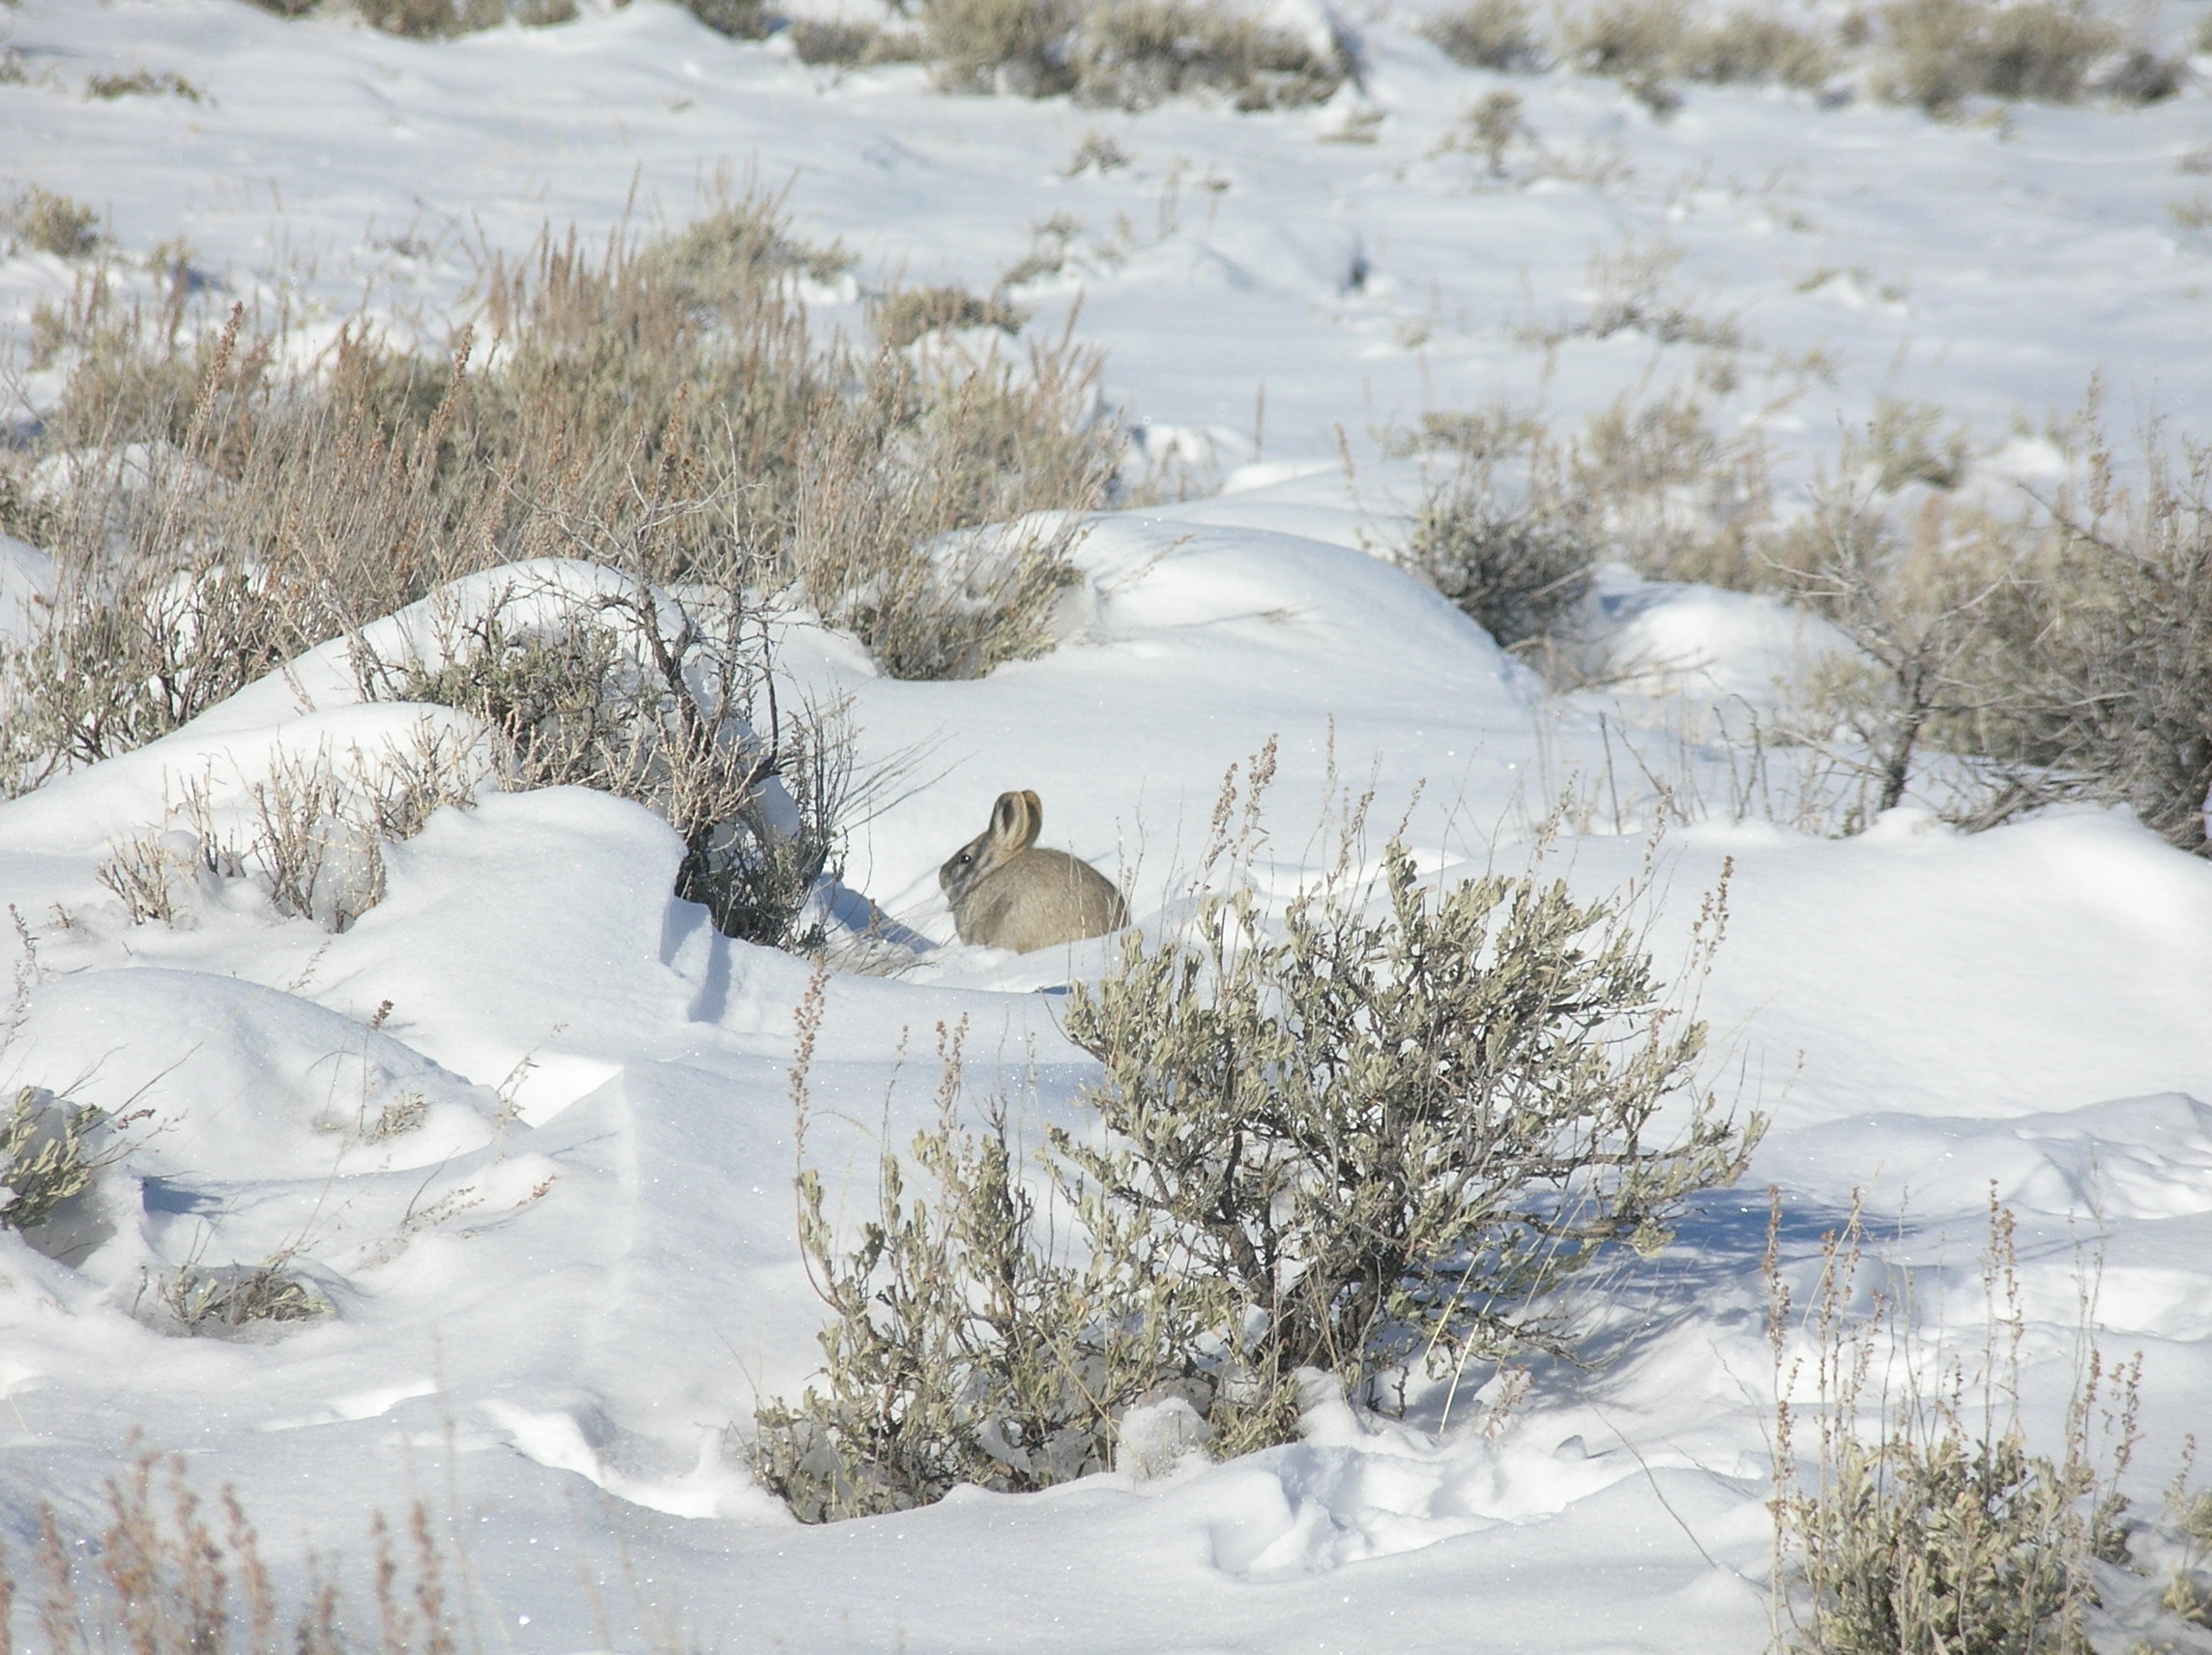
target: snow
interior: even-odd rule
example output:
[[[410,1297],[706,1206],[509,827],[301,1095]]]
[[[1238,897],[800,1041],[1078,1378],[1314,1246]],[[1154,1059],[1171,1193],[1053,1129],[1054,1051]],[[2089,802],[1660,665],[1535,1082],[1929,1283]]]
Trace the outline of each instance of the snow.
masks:
[[[179,828],[183,789],[199,781],[219,818],[285,759],[483,732],[457,712],[363,700],[341,643],[313,652],[163,740],[0,805],[0,897],[16,915],[20,1002],[0,1025],[0,1080],[144,1117],[65,1263],[0,1230],[0,1524],[20,1557],[42,1500],[88,1534],[135,1429],[240,1493],[288,1580],[313,1552],[361,1557],[367,1511],[427,1498],[451,1520],[503,1648],[646,1648],[672,1620],[699,1641],[744,1649],[1749,1651],[1764,1645],[1771,1358],[1760,1323],[1765,1185],[1782,1191],[1787,1266],[1801,1273],[1855,1192],[1924,1292],[1931,1332],[1978,1339],[1978,1243],[1992,1189],[2020,1215],[2030,1405],[2054,1421],[2087,1279],[2110,1349],[2145,1353],[2143,1491],[2156,1490],[2212,1387],[2212,872],[2121,817],[2076,811],[1962,837],[1913,802],[1845,841],[1717,811],[1663,836],[1644,904],[1663,966],[1726,873],[1729,933],[1701,997],[1739,1104],[1773,1116],[1744,1188],[1708,1199],[1655,1267],[1626,1279],[1610,1366],[1553,1370],[1507,1414],[1468,1404],[1442,1434],[1318,1403],[1304,1441],[1219,1466],[1178,1457],[1175,1420],[1151,1419],[1146,1464],[1024,1498],[963,1491],[930,1510],[804,1530],[750,1481],[729,1431],[810,1374],[821,1318],[793,1232],[790,1068],[808,963],[726,939],[671,890],[682,843],[644,807],[573,788],[482,796],[383,852],[387,893],[346,930],[278,913],[249,881],[194,887],[183,923],[132,925],[98,871],[119,841]],[[1069,268],[1018,297],[1107,352],[1110,399],[1221,487],[1090,524],[1052,653],[970,682],[898,682],[800,614],[785,618],[778,661],[798,692],[850,696],[862,767],[908,762],[917,782],[856,836],[846,883],[932,944],[900,976],[833,975],[813,1071],[816,1161],[854,1210],[875,1153],[932,1118],[934,1031],[964,1022],[972,1095],[1005,1087],[1030,1126],[1082,1123],[1087,1062],[1059,1031],[1055,990],[1110,963],[1110,939],[1023,957],[956,944],[935,871],[1008,787],[1040,793],[1045,837],[1121,881],[1142,926],[1181,915],[1224,770],[1279,743],[1253,880],[1276,903],[1325,865],[1348,790],[1441,878],[1525,865],[1562,791],[1611,776],[1619,718],[1679,730],[1685,773],[1711,778],[1731,709],[1779,707],[1836,635],[1771,599],[1605,574],[1590,601],[1604,694],[1556,697],[1455,610],[1371,552],[1401,531],[1419,468],[1385,457],[1384,426],[1502,399],[1574,417],[1692,371],[1693,354],[1630,334],[1531,346],[1515,330],[1572,323],[1603,300],[1589,257],[1668,240],[1679,296],[1755,337],[1715,424],[1761,421],[1801,487],[1885,395],[1937,402],[1971,429],[1984,485],[2050,487],[2063,462],[2042,432],[2098,375],[2123,415],[2212,406],[2204,242],[2165,216],[2209,106],[2200,86],[2146,110],[2015,108],[1997,126],[1703,87],[1663,124],[1608,81],[1458,71],[1392,15],[1358,19],[1371,73],[1332,109],[1248,117],[1186,102],[1140,116],[933,93],[922,71],[809,72],[779,43],[735,45],[659,2],[429,45],[218,0],[29,0],[4,20],[32,78],[0,88],[0,175],[94,201],[129,254],[183,234],[206,282],[336,324],[363,294],[390,328],[430,334],[487,248],[684,213],[718,168],[783,186],[801,231],[852,246],[865,284],[892,273],[986,286],[1053,212],[1084,219]],[[288,1251],[338,1313],[264,1338],[179,1338],[145,1310],[164,1272]],[[1472,160],[1431,153],[1465,104],[1509,83],[1549,150],[1617,145],[1633,180],[1476,189]],[[386,658],[437,662],[442,625],[504,599],[524,619],[612,592],[605,572],[550,563],[476,578],[367,629]],[[1543,863],[1592,895],[1641,878],[1652,812],[1634,803],[1550,845]],[[40,550],[0,539],[0,639],[24,636],[52,570]],[[67,267],[26,251],[0,260],[0,329],[68,292]],[[84,75],[145,67],[181,73],[208,99],[81,100]],[[1066,177],[1061,163],[1087,131],[1112,133],[1133,164]],[[1322,142],[1355,105],[1382,113],[1375,144]],[[855,285],[812,295],[824,324],[858,324]]]

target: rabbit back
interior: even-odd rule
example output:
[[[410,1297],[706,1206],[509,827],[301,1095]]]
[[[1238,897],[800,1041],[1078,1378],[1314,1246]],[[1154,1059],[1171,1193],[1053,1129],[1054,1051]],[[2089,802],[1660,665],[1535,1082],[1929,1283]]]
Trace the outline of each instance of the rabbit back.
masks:
[[[1024,953],[1105,934],[1127,924],[1127,908],[1120,890],[1091,864],[1059,850],[1030,848],[977,881],[953,911],[962,941]]]

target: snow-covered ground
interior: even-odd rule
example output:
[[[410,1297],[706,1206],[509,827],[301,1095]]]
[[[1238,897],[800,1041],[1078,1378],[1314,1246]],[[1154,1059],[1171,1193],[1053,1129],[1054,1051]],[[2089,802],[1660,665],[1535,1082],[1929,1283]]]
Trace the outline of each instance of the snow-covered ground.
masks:
[[[17,1556],[42,1500],[89,1534],[133,1431],[239,1491],[279,1564],[362,1549],[365,1513],[427,1499],[453,1522],[487,1646],[926,1651],[1753,1650],[1767,1637],[1769,1353],[1761,1318],[1766,1184],[1780,1186],[1792,1269],[1862,1189],[1936,1328],[1980,1343],[1979,1246],[1991,1189],[2020,1214],[2031,1415],[2049,1425],[2070,1372],[2085,1250],[2103,1259],[2094,1310],[2108,1350],[2145,1353],[2143,1491],[2156,1490],[2212,1392],[2212,869],[2117,817],[2073,813],[1964,838],[1908,807],[1847,841],[1716,815],[1664,838],[1652,935],[1666,962],[1731,862],[1730,933],[1703,996],[1742,1102],[1775,1118],[1743,1189],[1705,1201],[1671,1253],[1628,1279],[1610,1366],[1547,1372],[1514,1412],[1435,1435],[1321,1411],[1307,1441],[1237,1461],[806,1530],[750,1483],[729,1431],[808,1374],[820,1317],[794,1236],[789,1066],[806,963],[727,941],[669,891],[682,845],[644,808],[575,789],[488,797],[389,851],[386,897],[342,934],[276,914],[238,886],[196,895],[186,925],[133,925],[95,872],[111,839],[153,828],[192,777],[250,778],[273,752],[375,744],[421,711],[360,705],[328,650],[160,742],[0,806],[0,896],[14,911],[20,1006],[0,1034],[0,1096],[25,1084],[154,1114],[68,1265],[0,1231],[0,1519]],[[342,319],[363,300],[400,326],[460,302],[480,250],[639,214],[678,221],[721,169],[784,188],[800,229],[857,249],[861,278],[990,280],[1055,213],[1083,221],[1067,270],[1020,297],[1106,349],[1110,391],[1156,445],[1183,444],[1232,484],[1216,496],[1102,519],[1077,550],[1087,582],[1053,653],[956,684],[884,680],[849,641],[795,625],[781,658],[796,684],[851,695],[863,764],[917,752],[921,786],[879,814],[855,843],[848,883],[942,945],[904,977],[835,977],[812,1081],[833,1177],[929,1118],[933,1029],[967,1019],[971,1085],[1019,1087],[1028,1120],[1075,1120],[1087,1063],[1057,1029],[1053,988],[1104,963],[1106,944],[1020,958],[956,946],[934,870],[1008,787],[1041,794],[1046,836],[1121,879],[1143,924],[1182,896],[1225,767],[1280,740],[1258,877],[1281,897],[1327,857],[1321,828],[1350,784],[1442,876],[1515,864],[1562,788],[1595,800],[1626,769],[1588,707],[1561,707],[1457,611],[1366,550],[1410,504],[1415,474],[1380,456],[1380,426],[1502,400],[1571,416],[1690,376],[1699,352],[1641,334],[1527,342],[1597,305],[1590,257],[1670,244],[1679,296],[1746,336],[1721,422],[1761,418],[1797,483],[1886,395],[1941,404],[1998,471],[2051,476],[2044,428],[2101,373],[2112,407],[2194,417],[2212,404],[2212,242],[2167,216],[2212,127],[2202,89],[2143,110],[2015,108],[1997,125],[1700,87],[1662,124],[1614,83],[1557,73],[1512,81],[1547,146],[1617,147],[1626,177],[1489,189],[1437,139],[1498,77],[1453,68],[1390,14],[1355,19],[1371,69],[1328,109],[1254,117],[1184,102],[1141,116],[935,94],[912,67],[834,77],[657,4],[430,45],[219,0],[29,0],[1,17],[28,77],[0,87],[0,191],[34,183],[102,206],[126,252],[183,236],[208,280]],[[1645,586],[1618,575],[1598,595],[1625,658],[1703,663],[1649,689],[1756,699],[1819,642],[1770,599]],[[273,1340],[181,1339],[140,1313],[150,1271],[256,1261],[285,1249],[339,1313]],[[1649,812],[1629,807],[1555,845],[1550,863],[1593,894],[1638,876]],[[69,288],[60,261],[26,251],[0,262],[0,329]],[[177,73],[206,96],[85,101],[88,74]],[[41,573],[36,553],[1,546],[0,627]],[[1112,134],[1129,166],[1063,175],[1088,131]],[[859,287],[815,295],[825,319],[856,322]],[[380,1137],[364,1126],[419,1098],[420,1124]]]

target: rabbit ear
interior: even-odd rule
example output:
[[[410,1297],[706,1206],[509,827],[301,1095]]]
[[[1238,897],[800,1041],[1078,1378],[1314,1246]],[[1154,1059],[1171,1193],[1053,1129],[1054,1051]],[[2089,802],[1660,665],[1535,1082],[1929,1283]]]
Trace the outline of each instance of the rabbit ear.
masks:
[[[999,796],[992,812],[989,833],[994,846],[1012,852],[1025,848],[1027,843],[1022,836],[1027,821],[1027,796],[1019,793],[1007,792]]]
[[[1037,794],[1033,791],[1025,790],[1021,796],[1026,807],[1026,826],[1020,848],[1026,850],[1035,844],[1041,830],[1042,821],[1041,802]]]

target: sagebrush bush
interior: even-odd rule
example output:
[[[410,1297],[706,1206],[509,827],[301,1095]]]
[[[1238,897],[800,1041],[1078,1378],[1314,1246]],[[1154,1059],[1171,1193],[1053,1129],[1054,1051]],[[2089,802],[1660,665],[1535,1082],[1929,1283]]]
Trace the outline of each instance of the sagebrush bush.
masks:
[[[1399,562],[1443,595],[1508,651],[1549,640],[1586,596],[1601,548],[1586,521],[1542,503],[1507,505],[1479,466],[1470,466],[1428,492],[1420,502]]]
[[[1793,1305],[1776,1268],[1778,1215],[1769,1232],[1770,1335],[1776,1354],[1775,1589],[1784,1604],[1788,1648],[1809,1655],[2091,1655],[2084,1611],[2098,1601],[2098,1567],[2126,1558],[2119,1485],[2133,1454],[2140,1359],[2109,1375],[2093,1350],[2082,1360],[2056,1453],[2037,1453],[2019,1411],[2021,1303],[2009,1213],[1994,1207],[1984,1277],[1989,1315],[1987,1340],[1973,1366],[1950,1356],[1940,1374],[1887,1375],[1891,1362],[1909,1363],[1910,1300],[1876,1294],[1871,1320],[1851,1314],[1862,1272],[1863,1235],[1855,1207],[1843,1230],[1826,1238],[1819,1296],[1809,1315],[1817,1430],[1813,1466],[1801,1475],[1793,1458],[1796,1417],[1790,1400],[1806,1357],[1790,1357]]]
[[[1071,93],[1079,102],[1139,110],[1183,92],[1207,91],[1226,97],[1240,110],[1284,109],[1326,101],[1347,74],[1342,50],[1317,51],[1298,36],[1229,5],[1181,0],[927,0],[921,13],[928,50],[942,84],[952,90],[1042,97]]]
[[[2057,501],[2048,514],[2049,537],[2029,554],[2031,574],[2000,616],[2004,637],[1984,664],[1992,680],[1990,695],[2009,715],[1993,720],[1987,741],[2008,768],[2018,805],[2074,798],[2125,806],[2172,845],[2210,856],[2204,808],[2212,788],[2212,447],[2185,439],[2177,455],[2154,432],[2146,443],[2139,479],[2126,487],[2113,482],[2110,452],[2092,455],[2092,484],[2082,509]]]
[[[762,0],[683,0],[685,9],[709,28],[731,39],[752,41],[765,39],[771,31],[775,19]]]
[[[1441,1379],[1516,1350],[1571,1350],[1580,1323],[1554,1289],[1620,1250],[1654,1253],[1689,1196],[1736,1177],[1761,1122],[1726,1120],[1694,1084],[1704,1030],[1668,998],[1618,901],[1576,902],[1557,883],[1495,876],[1431,890],[1394,844],[1375,887],[1340,872],[1267,917],[1247,889],[1205,900],[1189,929],[1151,942],[1136,936],[1103,982],[1073,988],[1064,1027],[1102,1065],[1089,1090],[1102,1135],[1050,1131],[1042,1160],[1060,1198],[1057,1234],[1025,1190],[1001,1108],[978,1137],[957,1127],[958,1064],[948,1062],[940,1123],[912,1151],[934,1189],[909,1201],[905,1165],[887,1149],[879,1171],[880,1208],[853,1244],[832,1233],[819,1174],[801,1173],[801,1239],[814,1284],[831,1310],[822,1380],[796,1403],[763,1407],[755,1454],[765,1478],[811,1521],[920,1503],[961,1481],[1031,1489],[1115,1463],[1141,1409],[1183,1443],[1229,1455],[1290,1437],[1310,1380],[1333,1377],[1356,1402],[1376,1407],[1411,1373]],[[799,1096],[821,1010],[819,982],[800,1015]],[[1701,951],[1717,940],[1718,900],[1701,924]]]
[[[2156,73],[2156,55],[2140,51],[2123,63],[2122,73],[2103,88],[2090,86],[2090,68],[2129,44],[2123,28],[2084,0],[1896,0],[1882,8],[1873,81],[1877,95],[1943,115],[1971,96],[2067,102],[2093,89],[2146,102],[2170,93],[2176,72]]]
[[[929,1504],[962,1482],[1010,1492],[1034,1491],[1118,1464],[1121,1420],[1131,1408],[1187,1393],[1208,1400],[1217,1388],[1198,1354],[1206,1331],[1195,1295],[1143,1272],[1161,1260],[1121,1244],[1093,1203],[1082,1208],[1095,1244],[1081,1264],[1057,1258],[999,1105],[992,1106],[979,1134],[958,1125],[963,1029],[939,1029],[944,1071],[938,1123],[917,1135],[907,1162],[887,1147],[878,1163],[877,1205],[851,1249],[839,1244],[819,1173],[808,1167],[799,1177],[800,1236],[810,1280],[833,1315],[822,1334],[823,1372],[796,1403],[767,1402],[757,1410],[752,1457],[757,1473],[804,1522],[824,1522]],[[801,1007],[794,1087],[802,1144],[807,1123],[805,1078],[822,1006],[820,976]]]
[[[1705,1029],[1670,1002],[1617,898],[1578,903],[1558,882],[1493,875],[1431,890],[1395,843],[1384,854],[1379,890],[1325,884],[1292,900],[1270,938],[1247,890],[1205,900],[1189,934],[1153,943],[1133,936],[1112,976],[1073,989],[1065,1028],[1104,1067],[1093,1096],[1110,1136],[1104,1148],[1058,1136],[1057,1152],[1259,1316],[1240,1357],[1266,1382],[1287,1381],[1301,1367],[1336,1374],[1360,1398],[1392,1371],[1425,1361],[1433,1374],[1519,1349],[1568,1350],[1576,1331],[1550,1291],[1621,1243],[1645,1256],[1667,1244],[1672,1219],[1691,1193],[1733,1181],[1761,1124],[1728,1120],[1695,1086]]]
[[[363,19],[379,31],[415,39],[445,39],[496,27],[507,19],[506,0],[351,0]]]
[[[20,190],[10,203],[4,218],[5,227],[16,238],[32,248],[65,258],[81,258],[97,250],[101,240],[98,229],[100,216],[94,208],[34,184]]]
[[[1745,10],[1689,29],[1671,46],[1667,59],[1670,68],[1685,79],[1715,84],[1779,84],[1807,91],[1820,89],[1841,67],[1841,58],[1831,39],[1815,30],[1801,28],[1768,13]]]
[[[1067,57],[1077,102],[1138,111],[1179,94],[1202,90],[1225,96],[1243,111],[1299,107],[1327,101],[1344,81],[1346,71],[1340,50],[1318,52],[1298,36],[1210,0],[1092,0]]]
[[[801,17],[793,20],[783,32],[799,61],[811,66],[867,67],[880,64],[913,62],[923,56],[926,45],[917,31],[885,29],[865,22],[831,21]]]
[[[1567,62],[1581,72],[1624,79],[1656,78],[1664,75],[1674,42],[1690,27],[1691,15],[1685,0],[1599,0],[1596,5],[1562,21],[1562,43]]]
[[[1532,73],[1545,67],[1545,46],[1526,0],[1468,0],[1467,4],[1430,15],[1420,26],[1420,32],[1459,64],[1503,72]]]
[[[1755,427],[1727,436],[1713,428],[1705,403],[1692,392],[1676,389],[1645,401],[1628,392],[1561,436],[1541,418],[1501,409],[1475,413],[1432,413],[1393,442],[1399,451],[1441,450],[1459,456],[1459,467],[1433,481],[1416,514],[1446,545],[1455,519],[1475,528],[1487,510],[1496,524],[1522,526],[1493,544],[1519,571],[1508,584],[1532,593],[1546,583],[1532,578],[1543,566],[1564,575],[1578,544],[1585,562],[1615,558],[1656,579],[1703,582],[1745,591],[1778,584],[1768,557],[1776,516],[1764,440]],[[1440,583],[1480,591],[1487,577],[1455,572],[1452,558],[1411,557],[1408,566]],[[1636,310],[1647,302],[1631,294],[1626,307]],[[1611,315],[1615,302],[1606,298],[1596,309]]]
[[[21,1088],[0,1120],[0,1227],[21,1231],[35,1230],[48,1221],[62,1207],[89,1188],[99,1169],[121,1153],[110,1136],[111,1118],[102,1110],[73,1104],[36,1088]]]
[[[1990,629],[2003,612],[2017,576],[1989,548],[1944,537],[1940,514],[1922,516],[1923,533],[1902,543],[1892,523],[1867,500],[1837,492],[1817,500],[1815,510],[1781,538],[1769,562],[1790,598],[1837,626],[1859,651],[1859,672],[1832,671],[1814,709],[1824,722],[1848,736],[1852,758],[1876,786],[1872,811],[1886,810],[1903,802],[1924,740],[1972,750],[1979,715],[1994,705],[1975,669],[1986,656]],[[1992,801],[1977,792],[1976,807]],[[1867,823],[1846,823],[1847,832]]]
[[[306,646],[357,626],[467,571],[544,554],[630,557],[640,577],[754,588],[796,580],[825,612],[854,596],[823,581],[849,577],[883,598],[877,568],[804,563],[794,548],[840,479],[824,470],[824,453],[868,460],[854,483],[881,497],[881,472],[926,474],[926,487],[891,491],[920,514],[888,524],[880,556],[912,562],[944,534],[1036,509],[1098,505],[1121,444],[1117,426],[1095,415],[1095,360],[1067,337],[1033,344],[1028,364],[941,355],[925,365],[811,340],[790,278],[842,271],[850,255],[793,243],[767,203],[727,207],[663,243],[592,251],[550,241],[526,262],[494,261],[475,332],[494,348],[479,353],[465,330],[447,363],[426,363],[349,330],[309,371],[283,365],[288,328],[240,313],[216,336],[125,306],[96,281],[56,324],[52,352],[70,373],[42,438],[55,457],[15,487],[50,523],[65,580],[54,624],[13,671],[41,734],[10,729],[28,778],[144,742]],[[910,581],[897,594],[920,601],[929,590]]]
[[[955,284],[894,289],[871,306],[870,324],[879,338],[892,349],[903,349],[930,333],[946,333],[978,328],[992,328],[1009,335],[1018,334],[1029,319],[1027,313],[995,294],[980,297]]]

